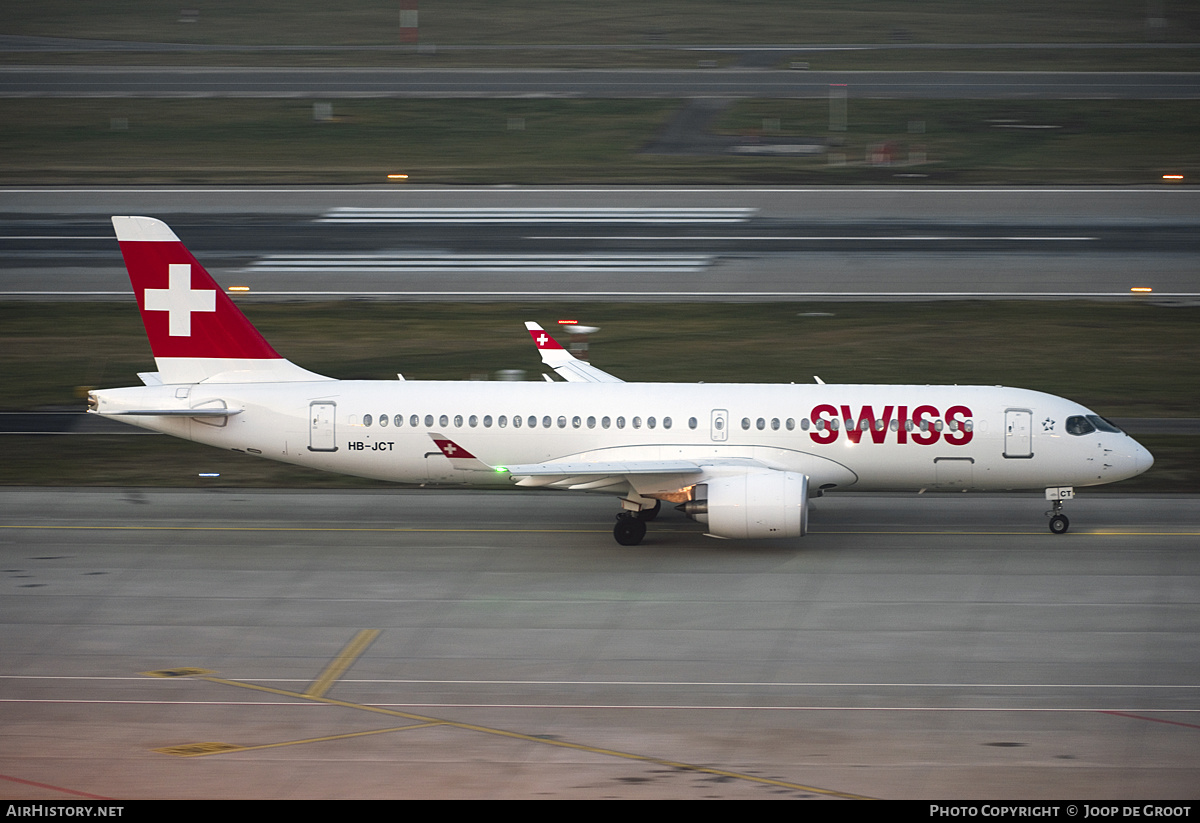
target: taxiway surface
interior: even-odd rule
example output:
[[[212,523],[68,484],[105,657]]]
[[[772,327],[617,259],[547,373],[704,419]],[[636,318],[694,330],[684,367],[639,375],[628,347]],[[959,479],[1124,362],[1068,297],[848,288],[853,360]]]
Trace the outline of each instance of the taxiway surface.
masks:
[[[1200,510],[1194,498],[1083,497],[1071,504],[1072,533],[1049,535],[1038,495],[839,496],[815,501],[810,537],[777,543],[710,540],[675,512],[664,512],[641,547],[619,547],[611,540],[612,501],[604,497],[434,491],[364,493],[6,489],[0,495],[0,796],[8,798],[595,797],[1196,798],[1200,779]]]

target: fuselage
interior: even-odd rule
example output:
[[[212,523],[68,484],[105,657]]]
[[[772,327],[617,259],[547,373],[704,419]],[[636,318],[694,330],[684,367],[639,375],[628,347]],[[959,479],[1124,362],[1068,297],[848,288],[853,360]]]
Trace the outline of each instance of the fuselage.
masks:
[[[129,416],[124,421],[214,446],[335,472],[406,483],[484,487],[510,487],[516,479],[503,471],[462,469],[435,447],[430,434],[446,435],[491,467],[539,463],[685,460],[715,466],[745,463],[809,476],[809,490],[993,490],[1095,485],[1117,481],[1144,472],[1154,460],[1139,443],[1075,402],[1041,392],[996,386],[688,384],[487,383],[424,381],[322,381],[151,386],[96,392],[96,411],[109,415],[127,409],[199,409],[221,407],[240,412],[226,417]]]

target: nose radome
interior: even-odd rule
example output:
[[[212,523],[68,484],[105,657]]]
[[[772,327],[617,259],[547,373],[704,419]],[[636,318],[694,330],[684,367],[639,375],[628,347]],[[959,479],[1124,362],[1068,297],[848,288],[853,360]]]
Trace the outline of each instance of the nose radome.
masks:
[[[1154,457],[1143,445],[1137,444],[1135,451],[1135,467],[1138,474],[1144,473],[1152,467],[1154,463]]]

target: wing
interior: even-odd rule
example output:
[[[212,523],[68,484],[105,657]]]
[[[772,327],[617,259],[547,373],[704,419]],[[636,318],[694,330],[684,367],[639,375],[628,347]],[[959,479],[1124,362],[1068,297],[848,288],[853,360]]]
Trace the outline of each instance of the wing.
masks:
[[[658,491],[677,490],[691,484],[705,472],[705,467],[696,462],[685,460],[640,460],[597,462],[585,461],[561,461],[536,464],[492,465],[481,460],[465,448],[441,433],[430,432],[430,438],[457,471],[485,471],[510,475],[517,486],[530,487],[562,488],[574,490],[635,489],[639,491]]]
[[[621,487],[633,488],[640,493],[677,490],[696,482],[706,469],[692,461],[658,461],[570,462],[515,465],[502,467],[514,478],[517,486],[528,487],[562,488],[572,490],[598,490]]]
[[[612,383],[619,383],[623,381],[575,357],[565,349],[537,323],[527,321],[525,325],[537,347],[543,363],[550,367],[568,382]]]

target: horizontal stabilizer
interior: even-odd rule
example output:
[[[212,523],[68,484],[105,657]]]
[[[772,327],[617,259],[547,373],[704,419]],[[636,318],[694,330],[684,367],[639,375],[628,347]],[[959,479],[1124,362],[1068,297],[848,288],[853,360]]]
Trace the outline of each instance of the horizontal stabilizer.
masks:
[[[96,412],[102,416],[163,416],[186,417],[211,417],[226,418],[242,413],[242,409],[216,408],[198,408],[194,409],[141,409],[106,411]]]

